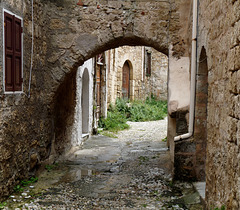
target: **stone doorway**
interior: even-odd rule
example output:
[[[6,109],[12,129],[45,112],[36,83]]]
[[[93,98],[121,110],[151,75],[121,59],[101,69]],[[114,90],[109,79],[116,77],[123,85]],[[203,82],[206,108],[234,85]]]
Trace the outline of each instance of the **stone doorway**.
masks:
[[[122,77],[122,97],[125,99],[129,99],[130,97],[130,67],[128,62],[126,61],[123,66]]]

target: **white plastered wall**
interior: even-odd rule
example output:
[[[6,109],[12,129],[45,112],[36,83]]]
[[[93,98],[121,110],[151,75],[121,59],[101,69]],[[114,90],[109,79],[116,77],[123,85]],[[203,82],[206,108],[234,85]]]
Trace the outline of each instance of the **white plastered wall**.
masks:
[[[88,128],[89,134],[90,136],[92,132],[93,112],[93,86],[94,66],[94,61],[92,58],[86,61],[85,61],[83,65],[78,68],[76,78],[76,103],[74,119],[74,123],[72,135],[72,146],[77,146],[81,145],[83,141],[82,130],[82,91],[84,91],[84,87],[82,86],[82,82],[84,70],[85,72],[86,70],[89,76],[89,113]]]
[[[184,111],[189,109],[190,101],[190,76],[189,72],[190,62],[189,57],[182,57],[178,59],[178,58],[173,57],[170,52],[169,59],[169,71],[168,92],[168,110],[170,114],[177,111]]]

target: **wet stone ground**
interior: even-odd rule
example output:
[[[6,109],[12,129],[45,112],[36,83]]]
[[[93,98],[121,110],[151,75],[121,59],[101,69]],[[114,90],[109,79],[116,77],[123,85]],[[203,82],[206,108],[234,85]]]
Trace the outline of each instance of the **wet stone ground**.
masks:
[[[166,136],[167,119],[159,121],[135,123],[129,122],[131,129],[117,133],[118,138],[110,138],[102,135],[94,136],[87,140],[82,147],[77,149],[65,158],[50,166],[39,176],[38,182],[29,186],[24,188],[22,192],[16,193],[9,198],[5,203],[4,209],[110,209],[188,209],[195,210],[204,209],[201,204],[199,195],[194,189],[191,183],[172,182],[172,167],[169,153],[166,142],[162,141]]]

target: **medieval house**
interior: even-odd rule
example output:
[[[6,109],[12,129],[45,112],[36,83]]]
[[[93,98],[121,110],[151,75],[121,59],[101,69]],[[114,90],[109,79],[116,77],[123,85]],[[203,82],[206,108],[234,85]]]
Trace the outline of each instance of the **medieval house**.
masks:
[[[149,47],[139,46],[132,47],[128,46],[125,46],[110,50],[106,52],[107,60],[109,60],[108,69],[108,103],[114,103],[117,97],[132,100],[143,100],[153,95],[159,99],[163,100],[167,100],[167,82],[168,60],[167,56]]]

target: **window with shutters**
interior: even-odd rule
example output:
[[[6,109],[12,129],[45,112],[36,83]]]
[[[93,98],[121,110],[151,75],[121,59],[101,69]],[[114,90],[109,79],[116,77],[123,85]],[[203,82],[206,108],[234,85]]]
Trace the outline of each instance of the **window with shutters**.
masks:
[[[4,26],[3,35],[4,39],[3,43],[4,49],[3,47],[4,67],[4,88],[5,92],[13,92],[22,91],[22,84],[23,80],[22,75],[22,19],[19,17],[5,10],[3,11],[4,15]]]

